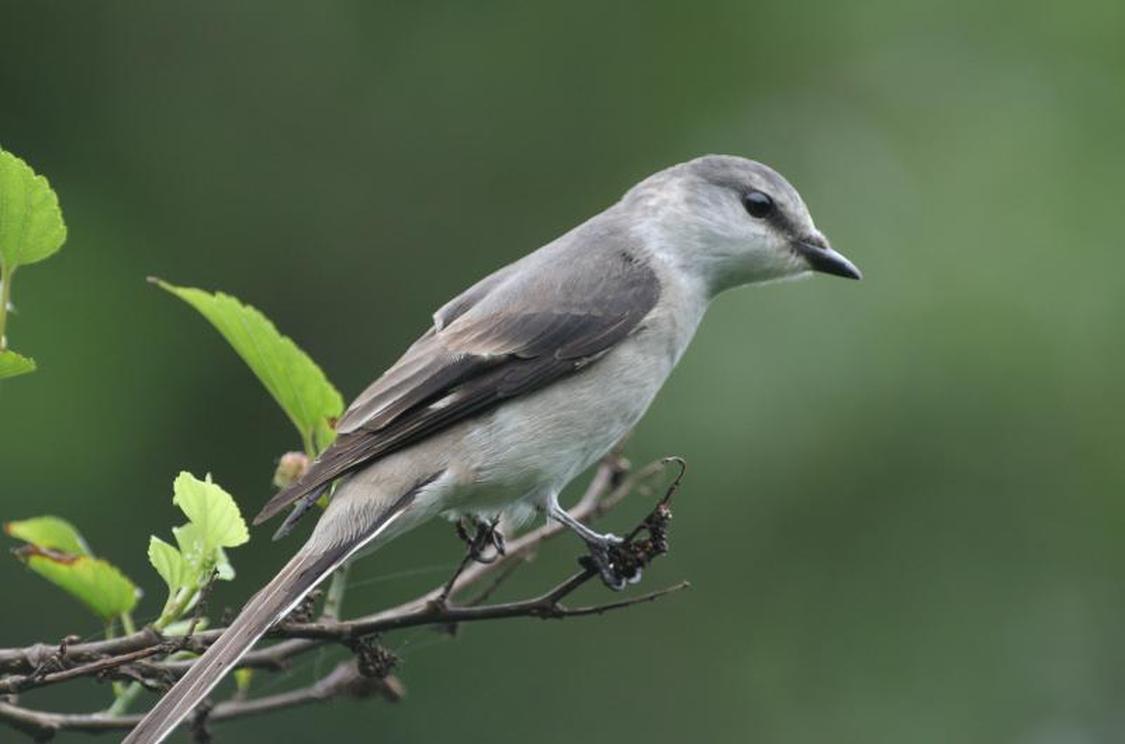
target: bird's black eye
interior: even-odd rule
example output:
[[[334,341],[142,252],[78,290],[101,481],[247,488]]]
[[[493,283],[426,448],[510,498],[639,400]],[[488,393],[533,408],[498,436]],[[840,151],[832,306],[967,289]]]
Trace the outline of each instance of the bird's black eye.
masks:
[[[760,191],[750,191],[742,197],[742,202],[744,207],[750,216],[760,219],[767,217],[774,211],[775,207],[773,200],[766,194]]]

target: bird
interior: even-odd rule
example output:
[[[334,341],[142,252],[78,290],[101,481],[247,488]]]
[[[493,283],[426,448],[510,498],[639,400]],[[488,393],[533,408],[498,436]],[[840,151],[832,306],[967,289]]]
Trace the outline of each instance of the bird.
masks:
[[[567,526],[586,544],[604,582],[616,590],[624,585],[608,558],[619,537],[597,532],[569,515],[559,502],[561,489],[620,441],[637,424],[687,348],[713,298],[732,288],[821,273],[859,280],[862,274],[816,227],[801,195],[781,174],[760,162],[733,155],[706,155],[659,170],[628,189],[616,203],[556,239],[478,281],[434,312],[430,328],[384,373],[354,400],[336,423],[337,438],[309,466],[303,476],[274,495],[255,518],[255,525],[291,509],[278,534],[283,535],[326,492],[331,498],[305,543],[274,577],[248,601],[234,621],[124,739],[125,744],[156,744],[169,734],[277,621],[294,609],[309,592],[344,563],[439,515],[485,519],[503,515],[506,524],[520,524],[540,513]]]

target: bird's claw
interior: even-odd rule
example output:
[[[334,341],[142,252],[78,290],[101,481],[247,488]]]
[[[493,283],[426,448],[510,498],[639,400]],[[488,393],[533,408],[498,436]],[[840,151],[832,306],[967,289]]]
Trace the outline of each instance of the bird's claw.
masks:
[[[613,591],[621,591],[629,584],[636,583],[642,578],[639,566],[632,565],[628,558],[628,552],[622,549],[625,544],[623,539],[611,534],[605,534],[600,539],[588,543],[590,553],[579,560],[584,567],[597,572],[605,585]]]
[[[477,518],[470,523],[476,528],[474,534],[470,535],[464,521],[460,519],[456,524],[457,534],[468,547],[470,557],[478,563],[487,564],[494,562],[497,558],[506,554],[506,548],[503,535],[497,528],[499,519],[489,521]],[[496,551],[493,556],[485,556],[484,551],[490,546]]]

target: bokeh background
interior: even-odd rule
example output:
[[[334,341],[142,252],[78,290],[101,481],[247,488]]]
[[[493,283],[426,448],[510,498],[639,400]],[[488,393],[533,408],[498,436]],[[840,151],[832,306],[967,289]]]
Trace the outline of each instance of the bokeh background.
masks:
[[[601,209],[649,171],[708,151],[747,154],[776,166],[801,189],[822,228],[867,274],[862,284],[826,278],[735,292],[719,299],[682,364],[627,448],[634,461],[680,453],[691,465],[674,524],[673,553],[646,576],[647,588],[689,577],[695,589],[661,603],[598,619],[553,623],[519,620],[467,627],[454,639],[426,630],[389,635],[410,694],[402,704],[339,702],[218,727],[219,741],[763,742],[1078,743],[1125,740],[1125,511],[1122,178],[1125,126],[1125,5],[1116,0],[1071,2],[191,3],[0,3],[0,142],[49,176],[61,198],[71,237],[58,257],[19,272],[10,338],[41,364],[37,374],[0,383],[0,517],[56,513],[77,522],[96,549],[149,589],[138,615],[159,611],[161,584],[144,559],[147,538],[177,522],[169,484],[179,469],[213,473],[251,513],[267,497],[275,457],[298,445],[292,428],[217,334],[184,305],[144,283],[145,275],[231,292],[260,308],[305,347],[349,398],[394,359],[450,294]],[[461,553],[448,525],[431,524],[358,566],[346,610],[370,610],[439,582]],[[74,603],[11,560],[0,562],[2,645],[99,631]],[[231,556],[241,573],[213,601],[237,607],[301,539],[271,544],[267,527]],[[557,541],[508,591],[539,589],[573,565],[577,544]],[[90,710],[106,704],[110,691],[92,683],[25,696],[25,704]],[[264,691],[308,681],[332,659],[310,657]],[[608,522],[620,529],[648,508],[633,501]]]

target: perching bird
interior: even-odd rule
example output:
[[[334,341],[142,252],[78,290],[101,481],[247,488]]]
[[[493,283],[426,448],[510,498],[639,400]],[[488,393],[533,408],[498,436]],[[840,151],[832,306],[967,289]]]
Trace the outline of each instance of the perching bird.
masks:
[[[129,734],[126,744],[149,744],[163,740],[275,622],[288,613],[320,582],[361,550],[366,552],[438,514],[492,517],[500,513],[517,522],[541,511],[570,527],[585,541],[607,584],[621,588],[607,557],[617,538],[596,532],[570,517],[557,501],[563,486],[602,456],[638,422],[686,348],[713,297],[732,287],[818,272],[859,279],[859,269],[829,246],[796,190],[773,169],[745,158],[710,155],[667,168],[634,185],[619,202],[547,245],[483,279],[436,311],[431,328],[351,404],[337,424],[338,436],[299,481],[275,495],[255,518],[257,524],[294,505],[281,533],[335,482],[336,487],[310,538],[277,575],[248,602],[237,619]]]

